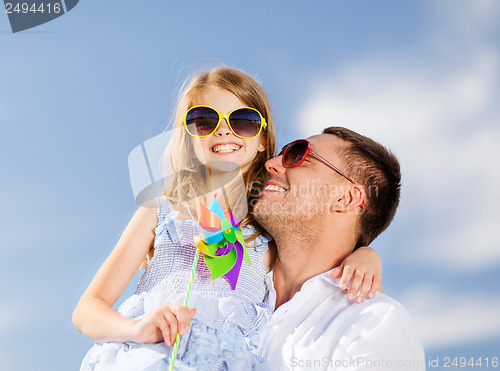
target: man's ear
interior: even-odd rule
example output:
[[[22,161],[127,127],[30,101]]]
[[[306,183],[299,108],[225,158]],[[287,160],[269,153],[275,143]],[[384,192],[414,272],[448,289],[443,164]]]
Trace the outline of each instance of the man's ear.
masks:
[[[352,184],[345,187],[342,193],[339,194],[337,199],[333,206],[333,211],[338,213],[345,212],[356,211],[359,209],[364,209],[366,194],[365,190],[363,186],[358,184]]]

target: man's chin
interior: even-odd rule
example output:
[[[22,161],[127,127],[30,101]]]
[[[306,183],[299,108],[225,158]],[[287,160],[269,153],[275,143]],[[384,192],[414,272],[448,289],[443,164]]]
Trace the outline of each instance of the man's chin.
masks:
[[[257,201],[254,206],[254,210],[259,209],[267,213],[279,206],[283,205],[283,201],[276,200],[272,195],[268,195],[264,194],[261,192]]]
[[[254,217],[264,228],[269,229],[275,224],[279,224],[283,219],[287,219],[286,211],[283,202],[272,200],[271,197],[261,197],[255,205],[253,209]]]
[[[254,203],[253,209],[253,213],[255,217],[262,212],[263,202],[260,197],[259,198],[255,204]]]
[[[263,227],[267,229],[266,225],[264,224],[268,224],[270,211],[271,211],[270,205],[264,200],[260,197],[259,198],[256,204],[254,205],[253,209],[253,213],[254,217]]]

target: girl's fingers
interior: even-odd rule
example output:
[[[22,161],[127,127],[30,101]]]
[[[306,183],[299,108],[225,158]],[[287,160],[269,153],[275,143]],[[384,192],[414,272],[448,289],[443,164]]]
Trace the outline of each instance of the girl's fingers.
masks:
[[[167,346],[169,345],[170,339],[170,329],[169,325],[164,317],[165,316],[161,313],[157,313],[152,319],[152,323],[154,326],[158,328],[162,335],[164,341]]]
[[[347,286],[353,275],[354,271],[351,266],[347,265],[343,267],[343,269],[342,276],[339,282],[339,286],[342,290],[346,289]]]
[[[369,298],[373,298],[374,297],[377,290],[374,289],[373,286],[372,287],[369,291],[367,295]]]
[[[372,298],[375,295],[376,291],[382,292],[382,281],[381,276],[380,274],[376,274],[373,279],[373,283],[371,288],[369,292],[368,293],[368,297]]]
[[[164,312],[164,316],[166,321],[167,321],[169,328],[168,338],[167,336],[166,338],[164,333],[164,338],[169,340],[169,346],[173,346],[178,331],[177,320],[173,313],[169,310]]]
[[[369,276],[365,275],[360,289],[356,298],[356,303],[361,303],[366,296],[373,283],[373,277],[370,278]]]
[[[196,310],[197,309],[184,307],[182,306],[183,307],[179,307],[174,310],[174,314],[177,319],[179,332],[182,335],[184,335],[190,325],[190,321],[192,317],[196,314]]]
[[[349,300],[353,300],[360,287],[363,280],[364,274],[357,271],[355,271],[352,280],[350,287],[347,294],[347,299]]]
[[[163,338],[164,341],[167,346],[173,346],[176,339],[177,333],[184,334],[189,327],[191,318],[196,314],[196,309],[192,308],[188,308],[174,303],[165,303],[158,308],[152,315],[150,320],[151,324],[155,326]]]
[[[342,266],[340,266],[340,267],[336,269],[329,272],[329,276],[333,278],[339,278],[341,276],[342,270]]]

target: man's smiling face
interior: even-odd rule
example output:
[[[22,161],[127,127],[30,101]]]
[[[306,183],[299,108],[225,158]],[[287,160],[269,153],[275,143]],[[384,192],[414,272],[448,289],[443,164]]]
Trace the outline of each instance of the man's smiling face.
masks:
[[[257,220],[276,238],[276,233],[280,234],[285,231],[292,232],[307,224],[311,225],[320,223],[326,213],[330,212],[331,201],[339,197],[344,186],[349,186],[349,182],[341,176],[311,155],[307,156],[302,164],[296,167],[284,167],[281,155],[266,161],[266,168],[270,175],[265,187],[260,194],[259,200],[255,206],[254,213]],[[342,169],[343,163],[337,154],[343,143],[339,138],[328,134],[312,136],[308,139],[312,146],[313,150],[330,162]]]

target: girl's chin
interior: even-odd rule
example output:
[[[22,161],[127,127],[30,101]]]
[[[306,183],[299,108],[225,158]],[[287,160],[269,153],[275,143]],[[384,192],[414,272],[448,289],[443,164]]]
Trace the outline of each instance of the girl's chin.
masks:
[[[240,166],[238,163],[231,161],[228,158],[227,160],[219,159],[214,160],[210,159],[205,165],[205,166],[209,167],[211,171],[227,173],[239,172],[240,170]]]

